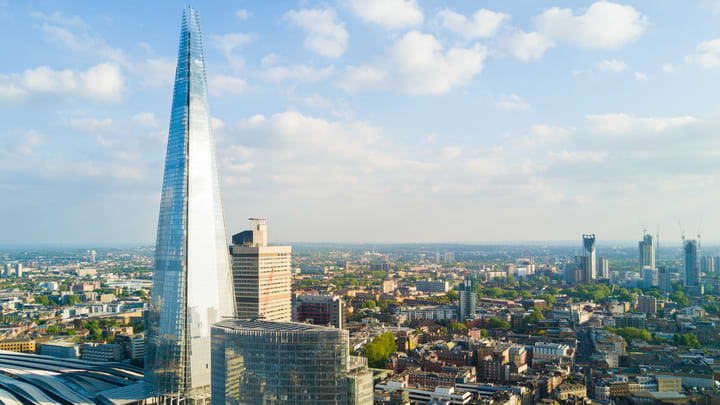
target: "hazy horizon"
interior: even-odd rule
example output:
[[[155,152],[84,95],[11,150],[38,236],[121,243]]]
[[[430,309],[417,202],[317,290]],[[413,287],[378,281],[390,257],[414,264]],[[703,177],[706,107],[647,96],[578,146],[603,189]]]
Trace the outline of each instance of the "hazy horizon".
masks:
[[[681,233],[702,234],[705,245],[720,240],[720,216],[712,214],[720,194],[718,183],[720,52],[720,2],[711,0],[680,2],[533,0],[505,1],[375,0],[299,1],[195,4],[200,12],[222,191],[228,234],[246,229],[248,216],[268,217],[270,239],[343,243],[443,243],[492,244],[554,241],[580,244],[582,233],[597,233],[600,245],[637,242],[644,227],[679,246]],[[182,5],[171,1],[110,3],[87,1],[65,2],[0,2],[5,62],[0,73],[0,113],[5,129],[0,136],[0,246],[46,244],[115,245],[138,239],[154,245]]]

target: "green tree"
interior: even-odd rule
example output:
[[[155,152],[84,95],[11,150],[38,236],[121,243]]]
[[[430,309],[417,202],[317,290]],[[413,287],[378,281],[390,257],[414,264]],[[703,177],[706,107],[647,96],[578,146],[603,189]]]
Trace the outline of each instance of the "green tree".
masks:
[[[682,290],[676,290],[670,295],[670,299],[674,302],[680,307],[686,307],[688,304],[688,299],[685,295]]]
[[[448,292],[447,290],[446,297],[451,301],[455,301],[459,299],[459,296],[457,292],[453,290],[449,290]]]
[[[465,324],[454,321],[451,321],[450,324],[450,329],[454,331],[462,331],[467,330],[467,326]]]
[[[395,335],[391,332],[385,332],[366,344],[362,351],[362,356],[366,357],[370,366],[376,368],[384,368],[385,363],[391,354],[397,350],[397,345],[395,341]]]
[[[56,335],[60,333],[60,331],[58,327],[56,326],[49,326],[46,330],[47,333],[51,335]]]
[[[684,334],[675,334],[673,337],[673,342],[677,345],[681,347],[689,348],[693,349],[702,347],[696,335],[689,333]]]
[[[489,320],[487,326],[490,329],[510,329],[510,323],[506,321],[496,317]]]

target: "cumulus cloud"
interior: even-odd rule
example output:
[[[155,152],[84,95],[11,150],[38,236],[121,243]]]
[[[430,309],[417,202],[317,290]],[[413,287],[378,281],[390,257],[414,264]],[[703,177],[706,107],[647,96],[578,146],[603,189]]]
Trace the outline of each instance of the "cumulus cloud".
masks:
[[[358,17],[367,22],[377,24],[386,29],[399,29],[418,26],[423,22],[423,14],[416,0],[346,0],[349,7]]]
[[[648,79],[648,77],[646,73],[642,72],[635,72],[634,75],[635,79],[639,81],[644,81]]]
[[[618,4],[603,0],[592,4],[584,11],[576,14],[572,10],[555,7],[549,9],[534,18],[535,31],[528,32],[517,30],[505,39],[504,43],[511,55],[524,62],[534,61],[540,59],[546,51],[560,43],[571,44],[590,49],[615,49],[634,41],[644,33],[649,25],[648,18],[631,6]]]
[[[526,32],[518,30],[504,40],[504,44],[512,56],[523,62],[529,62],[537,60],[541,58],[547,50],[555,46],[554,42],[548,38],[536,32]]]
[[[120,101],[124,90],[124,80],[118,66],[108,63],[94,65],[85,71],[63,70],[54,70],[46,66],[42,66],[24,71],[24,72],[0,77],[0,99],[10,100],[23,98],[33,94],[49,94],[61,97],[77,97],[102,101]]]
[[[244,9],[239,9],[235,12],[235,16],[240,19],[243,20],[244,20],[248,19],[251,13],[248,10]]]
[[[645,32],[649,23],[647,17],[643,15],[632,6],[619,4],[607,1],[597,1],[589,6],[584,13],[576,14],[571,10],[554,7],[540,14],[535,20],[536,29],[542,35],[553,40],[570,43],[587,48],[597,48],[612,49],[626,44],[636,39]]]
[[[605,72],[619,72],[626,71],[628,67],[624,62],[614,59],[607,60],[603,60],[595,64],[597,70]]]
[[[703,68],[707,68],[707,69],[720,67],[720,38],[703,41],[698,44],[696,48],[696,53],[687,57],[686,60],[689,63],[695,64]]]
[[[305,47],[318,54],[331,58],[337,58],[343,54],[347,48],[348,34],[344,27],[344,24],[338,21],[335,11],[331,9],[303,9],[299,10],[290,10],[284,15],[283,19],[300,28],[307,34],[304,43]]]
[[[470,18],[449,9],[443,9],[438,14],[441,24],[444,28],[464,38],[486,38],[494,36],[503,23],[509,19],[509,15],[504,13],[495,12],[485,9],[478,9]]]
[[[445,51],[441,43],[432,35],[422,33],[418,31],[411,31],[394,43],[390,50],[390,56],[393,65],[399,72],[398,78],[407,92],[413,94],[441,94],[447,92],[454,86],[465,83],[482,71],[487,53],[486,48],[478,44],[470,48],[452,48]]]

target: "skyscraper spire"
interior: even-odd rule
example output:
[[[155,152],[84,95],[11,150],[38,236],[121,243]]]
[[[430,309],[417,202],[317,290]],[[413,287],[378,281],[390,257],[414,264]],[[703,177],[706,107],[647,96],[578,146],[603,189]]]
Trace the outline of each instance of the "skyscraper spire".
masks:
[[[217,171],[214,141],[208,106],[207,83],[198,11],[187,6],[183,13],[177,64],[157,235],[151,306],[147,314],[146,378],[159,396],[200,399],[209,395],[210,375],[210,326],[222,318],[235,314],[230,271],[227,237]]]

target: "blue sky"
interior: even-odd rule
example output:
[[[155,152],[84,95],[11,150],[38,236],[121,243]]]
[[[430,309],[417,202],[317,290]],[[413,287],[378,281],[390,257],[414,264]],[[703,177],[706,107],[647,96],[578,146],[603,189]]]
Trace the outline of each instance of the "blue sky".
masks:
[[[336,1],[197,1],[203,28],[213,118],[228,231],[243,231],[250,216],[267,216],[272,241],[359,241],[460,242],[579,239],[582,233],[595,232],[600,240],[634,240],[645,225],[666,240],[678,239],[682,228],[692,235],[700,228],[705,240],[720,240],[717,210],[720,113],[720,2],[711,0],[599,1],[504,1],[340,0]],[[182,2],[0,1],[0,43],[4,56],[0,72],[0,227],[0,244],[65,243],[100,244],[154,242]]]

